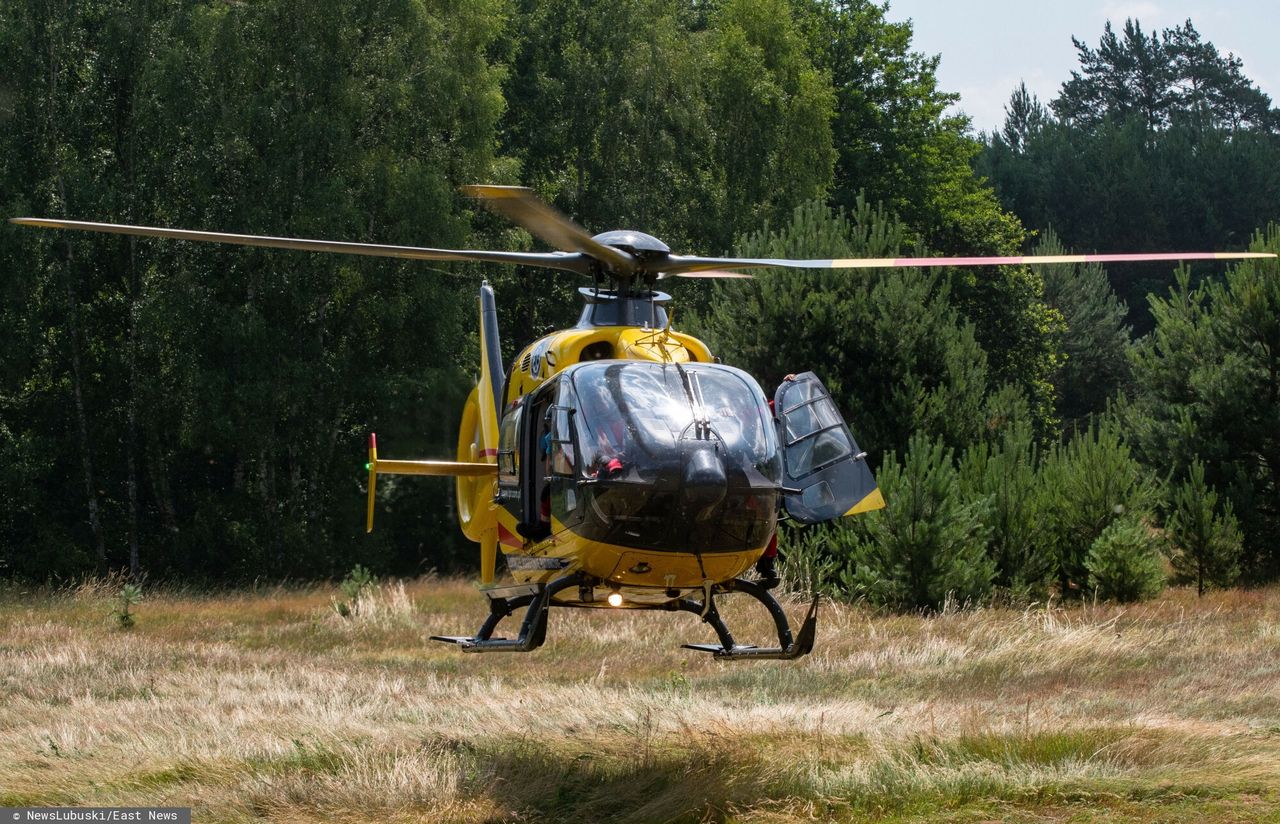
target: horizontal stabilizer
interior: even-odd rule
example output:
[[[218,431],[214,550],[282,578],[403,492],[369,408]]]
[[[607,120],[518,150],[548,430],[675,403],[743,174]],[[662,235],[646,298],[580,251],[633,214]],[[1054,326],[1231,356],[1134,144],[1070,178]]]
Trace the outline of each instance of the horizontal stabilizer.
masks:
[[[497,465],[490,463],[420,460],[377,460],[376,465],[377,474],[404,474],[438,476],[481,476],[497,474]]]
[[[377,475],[382,474],[399,474],[456,477],[473,477],[496,476],[498,465],[491,463],[422,460],[382,460],[377,457],[376,434],[371,433],[369,441],[369,459],[365,469],[368,471],[366,532],[372,532],[376,497],[375,492]]]

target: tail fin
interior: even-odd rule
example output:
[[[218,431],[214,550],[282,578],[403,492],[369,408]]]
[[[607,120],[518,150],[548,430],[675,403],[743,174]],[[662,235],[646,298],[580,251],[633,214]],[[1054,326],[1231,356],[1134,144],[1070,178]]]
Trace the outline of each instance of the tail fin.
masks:
[[[369,440],[369,460],[366,466],[368,472],[367,493],[367,515],[366,532],[371,533],[373,528],[375,501],[375,490],[377,471],[376,433],[371,432]]]
[[[478,441],[481,445],[480,461],[496,463],[499,434],[499,425],[503,404],[502,394],[505,378],[502,362],[495,296],[492,287],[486,282],[481,285],[479,293],[481,361],[479,381],[477,389],[479,436]],[[483,584],[492,584],[496,572],[497,538],[496,521],[482,517],[480,578]],[[476,499],[484,495],[483,488],[472,490],[473,511],[476,516],[487,509],[488,501],[482,502]]]
[[[492,287],[485,283],[479,289],[480,371],[477,385],[470,395],[464,408],[458,439],[457,459],[461,462],[481,463],[496,467],[500,417],[503,406],[502,392],[505,378],[502,366],[495,298]],[[466,537],[481,544],[480,577],[483,584],[492,583],[496,572],[497,540],[497,526],[491,478],[458,477],[456,482],[457,510],[460,525]]]

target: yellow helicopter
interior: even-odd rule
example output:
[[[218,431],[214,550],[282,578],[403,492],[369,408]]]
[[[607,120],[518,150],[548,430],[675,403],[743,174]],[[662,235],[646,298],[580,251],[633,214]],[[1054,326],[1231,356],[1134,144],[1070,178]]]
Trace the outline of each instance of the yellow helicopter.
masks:
[[[749,374],[720,362],[704,342],[671,329],[667,294],[656,289],[657,281],[671,277],[751,277],[740,270],[774,267],[848,269],[1275,257],[1257,253],[1190,253],[800,260],[680,256],[655,237],[637,231],[613,231],[593,236],[523,187],[469,186],[463,189],[559,251],[533,252],[434,249],[35,218],[11,218],[14,224],[345,254],[534,265],[589,275],[594,285],[579,288],[584,305],[577,325],[534,340],[503,369],[494,293],[485,283],[478,298],[481,358],[479,378],[463,409],[455,461],[380,460],[374,434],[369,441],[367,529],[372,530],[377,476],[391,474],[454,476],[460,525],[467,538],[480,544],[480,582],[491,611],[472,636],[433,636],[469,652],[532,651],[544,643],[551,607],[684,611],[696,614],[714,630],[718,644],[684,644],[722,659],[795,659],[813,651],[819,600],[813,599],[797,634],[771,590],[778,581],[773,565],[780,517],[809,525],[884,507],[885,503],[863,453],[820,380],[811,372],[789,376],[769,397]],[[762,603],[773,619],[778,645],[763,647],[737,643],[717,611],[716,598],[740,592]],[[521,608],[525,611],[516,638],[493,637],[498,624]],[[511,581],[495,582],[500,549]]]

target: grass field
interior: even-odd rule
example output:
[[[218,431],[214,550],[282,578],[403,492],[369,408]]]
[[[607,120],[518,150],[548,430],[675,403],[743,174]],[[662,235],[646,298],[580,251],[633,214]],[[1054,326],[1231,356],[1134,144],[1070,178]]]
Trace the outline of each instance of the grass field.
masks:
[[[470,584],[450,579],[384,584],[363,598],[357,615],[345,620],[331,609],[337,588],[288,589],[226,595],[148,592],[131,631],[120,631],[110,613],[116,586],[91,585],[64,592],[0,590],[0,805],[191,805],[198,821],[654,821],[999,820],[1280,821],[1280,589],[1212,594],[1174,591],[1147,605],[981,610],[933,617],[881,616],[860,608],[824,606],[815,654],[799,662],[716,662],[678,646],[714,638],[692,615],[555,611],[546,647],[530,655],[468,655],[424,640],[428,634],[469,634],[487,609]],[[740,640],[767,640],[764,613],[728,598],[725,613]]]

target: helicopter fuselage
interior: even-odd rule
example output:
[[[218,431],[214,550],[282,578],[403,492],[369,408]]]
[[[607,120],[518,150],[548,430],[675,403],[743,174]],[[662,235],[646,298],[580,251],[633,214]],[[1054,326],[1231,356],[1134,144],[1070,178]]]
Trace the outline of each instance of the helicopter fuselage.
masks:
[[[757,380],[741,370],[717,362],[706,343],[670,329],[663,292],[616,292],[583,288],[584,310],[577,326],[544,336],[521,350],[506,371],[488,453],[480,454],[480,387],[469,401],[459,440],[459,461],[497,460],[496,478],[458,480],[459,510],[468,536],[501,551],[517,584],[543,584],[573,573],[592,583],[556,597],[579,606],[603,606],[609,594],[621,593],[623,606],[653,607],[745,572],[774,540],[787,490],[786,460],[806,462],[798,477],[813,475],[833,465],[862,459],[824,389],[797,403],[799,420],[784,432]],[[849,513],[822,477],[814,478],[812,503],[826,512],[816,521]],[[859,511],[883,505],[873,482],[850,499]]]

